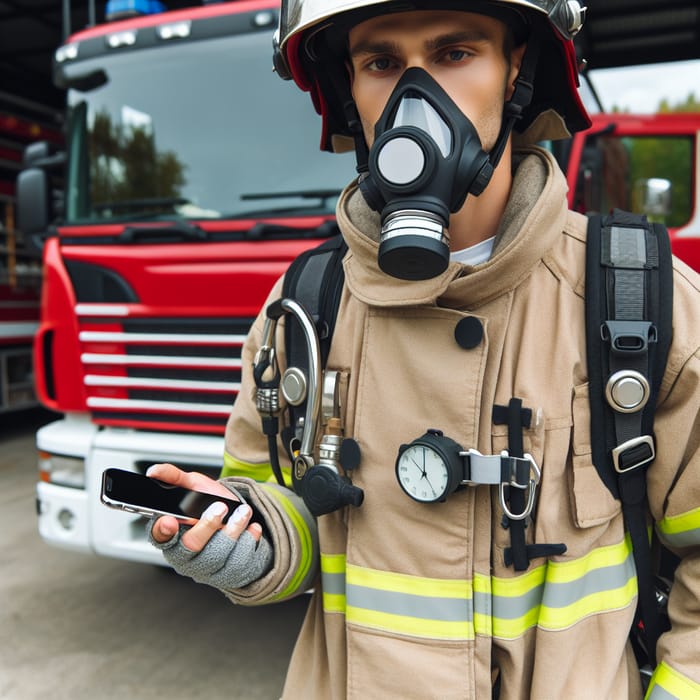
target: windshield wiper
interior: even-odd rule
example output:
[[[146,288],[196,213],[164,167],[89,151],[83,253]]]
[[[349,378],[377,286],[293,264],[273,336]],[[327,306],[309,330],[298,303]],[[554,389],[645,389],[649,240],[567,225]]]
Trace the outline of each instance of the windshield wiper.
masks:
[[[327,238],[339,233],[339,229],[335,220],[326,220],[316,227],[310,228],[302,228],[281,224],[262,222],[256,223],[252,228],[245,232],[245,238],[251,240],[256,240],[266,238],[286,239],[311,238]]]
[[[342,189],[316,189],[273,192],[245,193],[240,195],[240,200],[286,199],[284,198],[320,199],[325,204],[326,200],[337,197],[342,193]]]
[[[180,197],[155,197],[153,198],[145,198],[122,200],[97,202],[92,204],[93,209],[97,211],[110,210],[124,210],[147,209],[157,207],[173,207],[190,203],[188,199]]]
[[[118,237],[119,243],[166,243],[182,241],[204,241],[208,239],[208,233],[198,226],[189,222],[179,221],[166,222],[149,224],[136,224],[127,226]]]

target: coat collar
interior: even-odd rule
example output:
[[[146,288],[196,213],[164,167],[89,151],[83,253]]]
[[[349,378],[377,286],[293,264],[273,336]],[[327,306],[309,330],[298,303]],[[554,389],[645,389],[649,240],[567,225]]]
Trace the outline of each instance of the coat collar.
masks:
[[[551,154],[539,148],[532,148],[520,153],[510,197],[497,238],[496,249],[491,260],[474,268],[453,262],[440,276],[428,280],[408,281],[392,278],[381,271],[377,264],[380,218],[367,207],[355,184],[347,188],[339,201],[337,209],[338,223],[350,249],[344,263],[347,284],[354,297],[372,306],[388,307],[438,304],[455,308],[480,304],[517,286],[555,243],[564,228],[567,214],[566,179]]]

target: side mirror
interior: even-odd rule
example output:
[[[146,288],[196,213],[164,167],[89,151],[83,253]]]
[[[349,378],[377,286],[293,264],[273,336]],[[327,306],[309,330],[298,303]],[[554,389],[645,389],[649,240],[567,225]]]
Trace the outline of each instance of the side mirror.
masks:
[[[672,182],[664,178],[639,179],[635,184],[637,199],[641,212],[647,215],[651,220],[658,221],[662,221],[672,213]]]
[[[51,195],[49,177],[44,169],[36,167],[30,167],[20,172],[17,179],[16,186],[17,212],[17,227],[28,237],[46,233],[51,220]]]
[[[65,160],[65,153],[57,150],[55,146],[46,142],[34,142],[25,148],[23,156],[23,168],[18,175],[16,183],[17,228],[23,233],[28,244],[38,251],[42,247],[49,228],[61,207],[58,195],[62,193],[56,186],[56,179],[61,177]]]

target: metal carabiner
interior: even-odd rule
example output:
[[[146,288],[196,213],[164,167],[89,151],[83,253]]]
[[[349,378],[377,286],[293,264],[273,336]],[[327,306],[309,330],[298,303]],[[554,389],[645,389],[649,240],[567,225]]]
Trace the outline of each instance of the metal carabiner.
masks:
[[[531,513],[535,502],[536,488],[540,481],[541,476],[541,472],[533,457],[529,453],[525,453],[523,458],[512,458],[515,459],[524,459],[530,462],[530,478],[527,486],[522,485],[516,481],[513,475],[507,483],[502,481],[499,485],[499,502],[506,516],[512,520],[525,520]],[[505,491],[506,485],[527,491],[527,501],[522,513],[518,514],[513,513],[509,508],[506,502]],[[509,456],[507,450],[500,453],[502,457]]]

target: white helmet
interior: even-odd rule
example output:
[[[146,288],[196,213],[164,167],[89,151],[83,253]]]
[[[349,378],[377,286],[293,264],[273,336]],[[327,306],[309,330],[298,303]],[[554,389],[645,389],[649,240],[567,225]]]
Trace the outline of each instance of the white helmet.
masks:
[[[347,150],[354,129],[347,122],[353,118],[346,108],[349,92],[347,73],[343,66],[346,47],[342,40],[349,28],[368,18],[396,11],[454,9],[495,16],[519,31],[525,28],[528,45],[536,43],[539,56],[532,78],[532,96],[515,128],[528,141],[562,138],[591,125],[578,93],[578,64],[572,38],[581,29],[586,11],[577,0],[282,0],[279,27],[274,40],[274,68],[282,78],[294,80],[301,89],[310,92],[315,107],[323,121],[321,147],[326,150]]]

